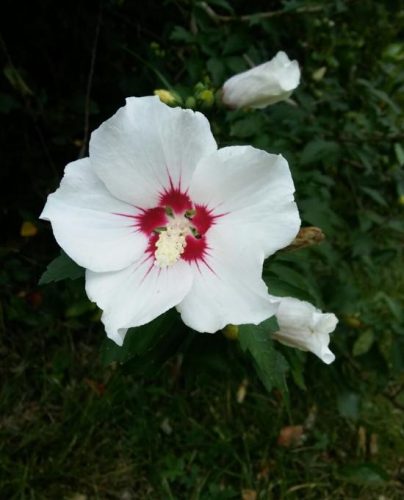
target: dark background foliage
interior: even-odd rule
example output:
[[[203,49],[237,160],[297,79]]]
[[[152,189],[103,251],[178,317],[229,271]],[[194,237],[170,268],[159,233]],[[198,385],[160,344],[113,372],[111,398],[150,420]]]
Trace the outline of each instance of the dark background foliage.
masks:
[[[320,2],[300,0],[269,1],[175,0],[142,2],[125,0],[96,2],[2,1],[0,23],[0,82],[1,206],[0,333],[1,339],[0,494],[1,498],[191,498],[196,499],[247,498],[403,498],[403,450],[404,280],[403,271],[404,197],[402,104],[404,47],[400,40],[403,13],[401,1],[335,0]],[[175,91],[184,104],[207,113],[220,145],[245,143],[283,154],[289,159],[297,189],[297,199],[304,224],[321,226],[327,241],[307,249],[275,256],[266,265],[265,278],[274,294],[299,296],[337,314],[341,321],[331,343],[338,360],[328,368],[311,355],[280,348],[288,363],[288,394],[276,390],[266,393],[237,344],[220,336],[172,337],[163,334],[158,323],[151,326],[152,345],[136,345],[137,353],[125,367],[101,364],[109,357],[97,309],[85,298],[81,279],[40,287],[37,282],[46,266],[59,252],[48,225],[37,220],[47,195],[57,187],[66,164],[86,152],[88,133],[118,109],[127,95],[149,95],[158,87]],[[302,84],[292,97],[294,103],[281,103],[259,112],[227,112],[209,99],[228,76],[271,58],[280,49],[302,64]]]

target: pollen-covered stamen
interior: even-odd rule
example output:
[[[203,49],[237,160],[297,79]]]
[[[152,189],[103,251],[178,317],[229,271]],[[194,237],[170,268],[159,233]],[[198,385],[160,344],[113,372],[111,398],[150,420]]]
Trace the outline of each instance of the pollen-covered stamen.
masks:
[[[176,263],[180,258],[186,246],[186,236],[192,233],[189,220],[183,217],[180,218],[175,218],[167,225],[166,229],[159,233],[159,237],[155,245],[156,249],[154,254],[155,258],[155,265],[161,268],[169,267]]]

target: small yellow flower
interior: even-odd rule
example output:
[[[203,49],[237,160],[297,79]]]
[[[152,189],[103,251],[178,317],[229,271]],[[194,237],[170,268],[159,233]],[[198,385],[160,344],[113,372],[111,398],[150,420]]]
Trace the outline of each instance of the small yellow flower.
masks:
[[[170,105],[172,104],[176,104],[177,101],[175,96],[169,91],[165,89],[158,89],[154,90],[154,95],[157,95],[163,103]]]
[[[398,201],[399,205],[404,205],[404,194],[402,194],[401,196],[400,194]]]

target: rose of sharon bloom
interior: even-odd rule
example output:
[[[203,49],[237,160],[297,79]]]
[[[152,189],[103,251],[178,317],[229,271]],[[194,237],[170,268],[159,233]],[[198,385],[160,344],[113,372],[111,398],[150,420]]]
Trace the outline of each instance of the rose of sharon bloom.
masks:
[[[278,303],[269,296],[261,276],[264,259],[293,240],[300,226],[298,211],[293,198],[294,187],[287,162],[283,157],[245,146],[218,149],[207,120],[202,114],[165,105],[156,97],[128,98],[124,107],[91,134],[89,157],[68,164],[60,187],[49,196],[41,217],[50,221],[57,242],[73,260],[86,269],[86,293],[103,310],[102,319],[109,337],[121,346],[128,328],[143,325],[175,306],[187,325],[200,332],[214,332],[229,324],[259,323],[276,313]]]
[[[277,297],[280,303],[276,316],[279,326],[279,331],[272,335],[275,339],[288,346],[297,348],[306,351],[310,351],[320,358],[323,362],[329,364],[333,362],[335,358],[334,354],[330,350],[328,346],[330,342],[330,333],[334,331],[338,322],[337,317],[332,313],[324,313],[307,302],[290,297]]]
[[[287,99],[298,85],[300,80],[300,70],[297,61],[290,61],[286,53],[280,50],[273,59],[249,70],[236,75],[227,80],[223,86],[222,93],[222,99],[225,105],[232,108],[241,108],[245,107],[258,108],[262,108],[280,101]]]

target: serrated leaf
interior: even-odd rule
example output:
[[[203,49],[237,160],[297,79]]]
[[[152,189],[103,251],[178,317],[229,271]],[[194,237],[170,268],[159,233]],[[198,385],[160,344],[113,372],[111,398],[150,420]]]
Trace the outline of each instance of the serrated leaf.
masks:
[[[42,275],[39,281],[39,285],[49,284],[48,283],[61,281],[67,279],[73,280],[84,276],[85,270],[73,261],[68,255],[61,251],[61,254],[50,263],[47,267],[46,271]]]
[[[288,370],[289,366],[282,354],[275,349],[271,334],[278,330],[278,326],[275,316],[258,325],[243,325],[239,327],[239,337],[240,345],[243,351],[248,351],[253,358],[257,373],[259,377],[268,391],[277,388],[286,394],[287,390],[285,375]]]

